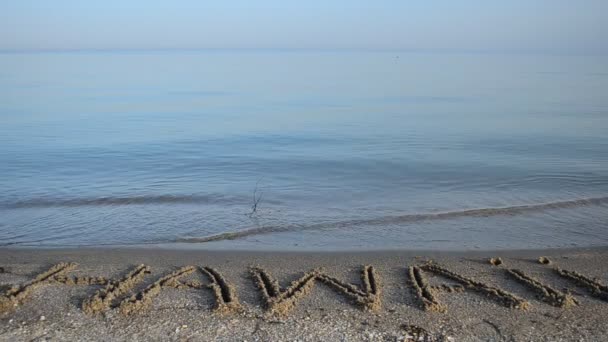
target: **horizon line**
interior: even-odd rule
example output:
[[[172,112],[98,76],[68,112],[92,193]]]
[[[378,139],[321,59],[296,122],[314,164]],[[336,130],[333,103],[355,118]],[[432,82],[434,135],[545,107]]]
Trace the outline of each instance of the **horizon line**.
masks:
[[[117,47],[85,48],[0,48],[0,54],[43,53],[99,53],[106,52],[110,53],[117,52],[135,53],[142,52],[216,52],[241,51],[254,52],[258,51],[303,52],[389,52],[414,53],[444,53],[467,54],[520,54],[543,55],[560,55],[567,56],[572,55],[595,56],[600,56],[608,54],[608,50],[578,50],[574,51],[559,49],[466,49],[444,48],[406,48],[402,47],[386,48],[344,47],[272,47],[267,47],[156,47],[128,48]]]

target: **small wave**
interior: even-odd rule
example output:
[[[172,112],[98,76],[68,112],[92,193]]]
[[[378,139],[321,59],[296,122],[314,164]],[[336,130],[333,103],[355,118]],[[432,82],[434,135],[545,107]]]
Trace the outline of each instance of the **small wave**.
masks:
[[[247,203],[247,200],[219,195],[144,195],[140,196],[110,197],[83,198],[67,199],[55,199],[41,198],[25,200],[0,204],[1,207],[9,209],[32,208],[62,207],[99,206],[116,206],[133,205],[156,204],[230,204]]]
[[[352,220],[305,225],[269,226],[258,227],[239,231],[228,232],[202,237],[178,238],[174,242],[182,243],[200,243],[225,240],[231,240],[243,238],[250,236],[286,232],[293,232],[309,230],[319,230],[361,225],[375,225],[409,223],[432,220],[443,220],[467,217],[484,217],[514,215],[549,210],[608,204],[608,197],[598,197],[594,198],[590,198],[534,204],[503,207],[484,208],[432,213],[410,214],[395,216],[389,216],[371,219]]]

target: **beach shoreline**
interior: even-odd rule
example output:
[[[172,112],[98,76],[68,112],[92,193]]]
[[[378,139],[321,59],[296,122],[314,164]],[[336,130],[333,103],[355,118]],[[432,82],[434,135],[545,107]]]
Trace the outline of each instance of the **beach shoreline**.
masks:
[[[0,313],[0,340],[109,340],[260,340],[352,340],[395,341],[417,338],[440,341],[533,340],[600,340],[608,334],[603,320],[608,312],[608,293],[600,286],[597,291],[566,275],[576,273],[599,285],[608,285],[608,247],[529,250],[469,251],[429,251],[411,250],[316,252],[185,250],[150,248],[60,248],[54,249],[0,248],[0,284],[7,299],[10,285],[26,284],[25,295],[16,295]],[[100,305],[89,305],[102,290],[120,279],[125,290]],[[126,283],[127,275],[141,264],[146,265]],[[412,282],[413,269],[422,274],[422,282]],[[492,265],[489,258],[500,258],[500,265]],[[551,263],[541,264],[538,257],[546,257]],[[513,276],[513,269],[519,271],[524,278]],[[44,271],[57,272],[44,279]],[[416,291],[430,290],[430,297]],[[275,290],[273,279],[282,287]]]

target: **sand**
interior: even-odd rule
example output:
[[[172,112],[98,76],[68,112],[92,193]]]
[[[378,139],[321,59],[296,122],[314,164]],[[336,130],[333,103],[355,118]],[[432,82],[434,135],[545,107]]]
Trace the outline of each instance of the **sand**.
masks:
[[[158,249],[0,249],[0,337],[2,341],[88,340],[147,341],[151,340],[287,341],[296,340],[319,341],[603,341],[608,334],[608,248],[470,252],[404,251],[319,253],[288,252],[196,251]]]

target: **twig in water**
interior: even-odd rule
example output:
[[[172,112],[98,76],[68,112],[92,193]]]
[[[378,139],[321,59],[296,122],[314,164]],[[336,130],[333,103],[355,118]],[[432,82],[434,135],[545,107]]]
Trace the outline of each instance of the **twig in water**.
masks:
[[[253,193],[253,203],[251,208],[251,212],[247,216],[252,217],[257,211],[258,206],[262,198],[264,192],[260,192],[258,196],[258,186],[263,177],[256,182],[256,184]]]

